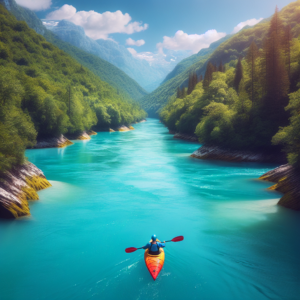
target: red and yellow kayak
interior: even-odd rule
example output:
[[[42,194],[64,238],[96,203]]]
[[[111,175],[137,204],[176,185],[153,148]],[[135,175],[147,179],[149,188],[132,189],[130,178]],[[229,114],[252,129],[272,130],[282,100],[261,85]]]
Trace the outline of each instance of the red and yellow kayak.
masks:
[[[146,249],[144,255],[145,265],[146,263],[147,268],[151,275],[154,281],[156,279],[162,268],[164,264],[165,256],[165,254],[163,248],[160,248],[160,253],[157,255],[153,255],[149,254],[149,249]],[[160,242],[158,239],[157,242]]]

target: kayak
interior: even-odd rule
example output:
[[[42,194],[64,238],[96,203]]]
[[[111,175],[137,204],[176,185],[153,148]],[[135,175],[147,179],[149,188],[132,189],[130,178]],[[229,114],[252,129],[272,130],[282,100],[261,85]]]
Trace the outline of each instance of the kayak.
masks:
[[[144,255],[145,265],[146,263],[147,268],[151,275],[154,281],[156,279],[162,268],[164,264],[165,256],[165,254],[163,248],[159,248],[160,252],[158,255],[153,255],[149,254],[149,249],[146,249]],[[157,242],[160,242],[158,239]]]

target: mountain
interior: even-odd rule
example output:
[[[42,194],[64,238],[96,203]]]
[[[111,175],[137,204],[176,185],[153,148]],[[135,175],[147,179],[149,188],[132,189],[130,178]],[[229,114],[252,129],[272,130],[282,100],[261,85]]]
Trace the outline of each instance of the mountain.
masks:
[[[92,71],[103,80],[107,82],[114,87],[127,93],[132,99],[137,100],[148,94],[140,85],[121,70],[105,60],[84,51],[60,39],[53,33],[45,27],[41,21],[35,14],[35,13],[26,8],[21,7],[13,0],[0,0],[0,4],[4,5],[16,18],[18,20],[26,22],[30,28],[34,29],[37,33],[42,35],[50,42],[73,57],[80,63]]]
[[[23,161],[25,148],[35,145],[37,135],[39,138],[50,137],[56,137],[62,134],[76,134],[95,126],[100,129],[119,126],[123,124],[129,125],[131,123],[145,118],[146,114],[140,107],[138,103],[132,101],[126,93],[117,90],[102,80],[91,71],[84,67],[69,55],[47,41],[43,36],[38,34],[23,21],[18,21],[4,6],[0,4],[0,137],[0,173]]]
[[[219,45],[229,39],[232,35],[230,34],[213,43],[207,48],[201,49],[199,52],[184,59],[176,65],[176,67],[169,73],[161,84],[162,84],[173,78],[182,72],[195,63],[200,60],[207,55],[211,54]]]
[[[166,75],[173,69],[177,61],[181,59],[177,57],[169,62],[163,60],[156,62],[152,60],[151,65],[148,61],[133,57],[131,53],[127,49],[127,48],[111,40],[105,40],[101,39],[97,40],[93,40],[86,35],[83,28],[72,23],[66,20],[62,20],[58,24],[54,26],[49,22],[46,26],[50,30],[63,41],[67,42],[89,53],[97,56],[109,62],[119,68],[141,85],[145,89],[148,91],[152,91],[157,88]]]
[[[202,56],[199,56],[197,61],[191,65],[189,65],[189,60],[187,59],[188,68],[181,67],[181,73],[175,72],[166,77],[171,79],[164,82],[161,86],[151,93],[141,99],[141,106],[147,111],[150,116],[158,117],[158,112],[168,101],[170,96],[174,95],[178,87],[187,86],[189,74],[195,71],[199,75],[204,76],[207,64],[210,60],[214,64],[219,64],[221,60],[223,64],[224,64],[236,59],[240,56],[244,57],[253,40],[257,44],[258,48],[262,47],[265,38],[269,29],[269,18],[252,27],[247,27],[235,34],[230,36],[217,47],[213,52],[209,52]],[[289,4],[280,11],[280,16],[284,25],[290,24],[292,28],[292,32],[293,36],[298,36],[300,32],[299,16],[300,6],[300,0]],[[191,60],[196,59],[194,55]],[[171,77],[176,74],[178,74],[175,77]]]

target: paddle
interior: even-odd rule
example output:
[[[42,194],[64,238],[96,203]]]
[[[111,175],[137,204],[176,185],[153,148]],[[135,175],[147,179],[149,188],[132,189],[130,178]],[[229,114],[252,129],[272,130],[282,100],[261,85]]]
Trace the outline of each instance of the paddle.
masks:
[[[138,248],[132,247],[128,247],[130,248],[126,248],[125,251],[126,253],[130,253],[135,252],[135,251],[143,248],[143,247]],[[185,239],[184,238],[183,236],[179,236],[172,239],[173,240],[165,241],[166,242],[179,242]]]

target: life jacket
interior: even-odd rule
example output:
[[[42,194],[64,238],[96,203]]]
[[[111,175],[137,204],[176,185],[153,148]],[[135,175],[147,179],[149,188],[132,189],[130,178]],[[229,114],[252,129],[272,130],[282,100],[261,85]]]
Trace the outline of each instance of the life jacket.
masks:
[[[159,252],[159,249],[160,248],[157,243],[155,244],[151,243],[151,245],[149,249],[150,254],[159,254],[160,250]]]

